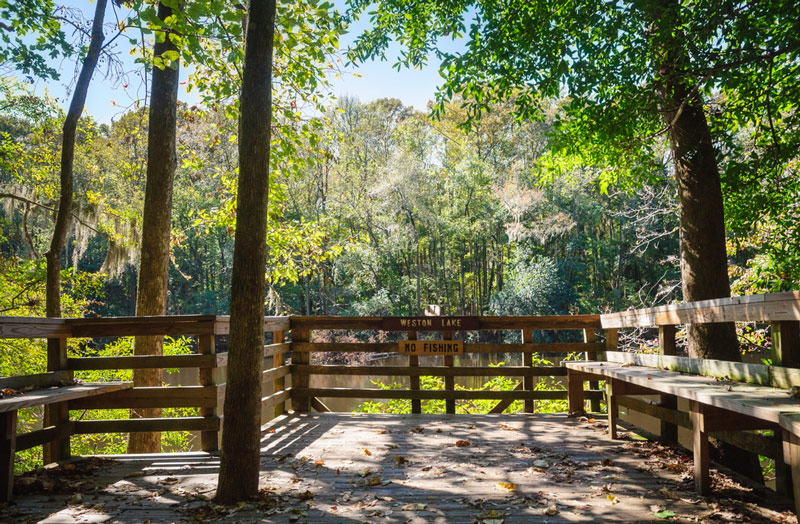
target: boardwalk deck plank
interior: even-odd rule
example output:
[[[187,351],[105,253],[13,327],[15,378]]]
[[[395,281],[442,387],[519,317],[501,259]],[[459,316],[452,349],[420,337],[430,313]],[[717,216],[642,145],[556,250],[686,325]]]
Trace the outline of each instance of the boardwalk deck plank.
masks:
[[[702,519],[714,512],[714,500],[698,499],[681,473],[659,468],[652,472],[642,466],[655,457],[636,452],[635,443],[607,440],[599,424],[560,415],[358,415],[329,413],[283,415],[264,428],[261,459],[261,485],[268,494],[265,504],[245,506],[232,513],[205,514],[214,506],[195,497],[213,496],[219,460],[218,455],[199,453],[121,457],[86,480],[80,505],[68,494],[20,494],[9,515],[0,514],[0,520],[54,523],[87,522],[228,522],[416,523],[531,522],[659,522],[650,506],[666,507],[682,517]],[[499,481],[519,486],[511,492],[498,489]],[[667,501],[661,492],[666,487],[676,498]],[[557,515],[544,515],[551,505],[556,505]],[[607,495],[618,498],[619,504],[612,504]],[[458,440],[470,442],[458,447]]]

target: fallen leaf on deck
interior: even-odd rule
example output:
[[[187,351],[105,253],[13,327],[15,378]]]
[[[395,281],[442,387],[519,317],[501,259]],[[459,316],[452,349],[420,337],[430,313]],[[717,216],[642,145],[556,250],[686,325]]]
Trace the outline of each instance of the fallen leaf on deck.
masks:
[[[408,464],[410,462],[403,456],[398,456],[395,458],[398,465]]]
[[[403,511],[422,511],[426,509],[427,505],[427,504],[418,503],[415,503],[411,504],[407,504],[403,505],[400,509]]]
[[[556,505],[552,505],[550,506],[544,510],[544,514],[549,516],[553,516],[557,514],[558,512]]]
[[[595,421],[596,420],[592,418],[588,418],[587,421],[589,423],[594,423]]]
[[[377,430],[376,433],[379,434],[384,434],[388,431],[382,429],[381,430]]]
[[[674,511],[670,510],[663,510],[655,513],[654,514],[656,517],[661,519],[668,520],[675,516],[676,515]]]
[[[620,503],[620,500],[615,496],[610,494],[606,496],[608,497],[607,498],[612,505]]]
[[[665,488],[661,488],[658,492],[666,499],[673,499],[677,498],[674,493],[673,491],[668,488],[664,487]]]
[[[533,462],[533,466],[537,468],[544,469],[550,468],[550,464],[545,460],[541,459],[538,459]]]
[[[271,430],[267,430],[266,433],[272,434],[276,433],[276,430],[274,429],[269,429]]]
[[[511,427],[501,423],[499,427],[503,430],[510,431],[518,431],[518,429],[513,427]]]
[[[466,447],[470,446],[470,442],[467,440],[457,440],[455,444],[458,447]]]
[[[512,492],[518,488],[518,485],[512,483],[504,482],[498,482],[495,487],[497,489],[501,491],[503,491]]]
[[[369,456],[373,455],[372,454],[369,450],[365,448],[363,451],[365,455]]]
[[[313,463],[318,467],[320,467],[324,465],[325,464],[323,460],[317,460]]]

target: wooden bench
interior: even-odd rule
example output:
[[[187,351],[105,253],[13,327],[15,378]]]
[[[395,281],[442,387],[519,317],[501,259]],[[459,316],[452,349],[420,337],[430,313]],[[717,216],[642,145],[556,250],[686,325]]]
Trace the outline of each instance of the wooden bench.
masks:
[[[69,423],[49,427],[17,437],[17,413],[19,409],[63,403],[72,400],[106,394],[133,387],[131,382],[108,382],[46,387],[32,390],[9,396],[0,399],[0,501],[9,501],[12,497],[14,472],[14,460],[16,451],[26,449],[64,438],[68,438],[72,431]],[[15,377],[11,379],[0,379],[0,387],[6,388],[16,386],[20,388],[20,383],[30,377]],[[30,376],[31,379],[44,376],[48,374]]]
[[[770,429],[783,436],[784,443],[783,454],[784,461],[791,465],[796,509],[800,512],[800,399],[793,398],[790,391],[779,388],[800,384],[800,370],[682,357],[608,352],[606,361],[578,361],[564,363],[568,371],[568,396],[569,412],[576,413],[584,410],[583,385],[586,380],[605,380],[607,385],[607,398],[610,438],[617,438],[618,396],[635,395],[671,395],[689,400],[689,413],[693,435],[695,485],[699,494],[707,494],[710,490],[708,437],[710,432]],[[665,368],[690,369],[715,375],[709,376],[673,371]],[[734,377],[748,382],[733,381],[727,377]]]

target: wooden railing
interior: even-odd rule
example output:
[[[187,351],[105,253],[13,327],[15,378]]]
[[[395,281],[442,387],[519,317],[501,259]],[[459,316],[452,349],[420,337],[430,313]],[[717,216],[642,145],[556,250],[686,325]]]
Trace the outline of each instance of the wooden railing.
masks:
[[[201,439],[200,448],[205,451],[218,450],[225,390],[225,370],[227,366],[227,353],[216,353],[216,337],[229,334],[229,317],[209,315],[176,316],[79,319],[51,319],[12,317],[0,317],[0,338],[48,338],[47,373],[0,379],[0,385],[17,389],[48,386],[73,379],[75,371],[193,368],[198,370],[199,385],[193,386],[136,387],[100,396],[73,400],[47,407],[43,429],[17,438],[17,451],[44,444],[46,462],[62,459],[69,455],[69,436],[84,434],[177,431],[199,431]],[[186,336],[195,338],[197,354],[155,356],[71,357],[67,356],[67,341],[71,338],[114,338],[127,336]],[[94,420],[70,420],[69,412],[74,410],[136,408],[171,408],[176,407],[198,408],[199,416],[149,419],[141,418]],[[289,326],[288,317],[266,317],[264,323],[265,333],[272,332],[273,344],[264,346],[265,362],[277,361],[290,347],[282,341]],[[282,379],[289,373],[288,366],[278,366],[275,370],[265,373],[265,390],[270,389],[273,378],[278,389],[283,389]],[[288,398],[287,392],[265,397],[271,408],[279,409],[280,398]]]
[[[436,356],[437,364],[432,366],[419,366],[419,356],[408,355],[408,365],[376,366],[338,365],[311,365],[311,354],[325,352],[362,352],[398,354],[398,342],[321,343],[312,341],[313,330],[354,331],[404,331],[408,340],[416,340],[420,332],[440,332],[442,340],[453,340],[454,331],[441,328],[404,328],[396,322],[389,328],[384,317],[291,317],[292,383],[291,395],[294,411],[326,410],[323,398],[380,399],[410,399],[412,413],[421,413],[421,400],[444,400],[446,413],[455,413],[455,400],[495,399],[500,401],[491,412],[500,413],[517,400],[524,401],[524,412],[533,412],[535,400],[555,400],[568,398],[565,390],[534,391],[534,378],[539,377],[560,377],[565,375],[565,369],[559,366],[533,366],[533,353],[543,353],[563,357],[571,353],[580,353],[592,358],[605,351],[607,343],[616,346],[615,330],[607,330],[605,343],[596,342],[595,332],[600,326],[599,315],[577,315],[573,316],[499,317],[467,317],[469,325],[466,332],[521,330],[521,343],[464,343],[464,353],[522,354],[522,366],[480,367],[455,366],[454,356]],[[400,389],[310,387],[311,377],[316,375],[409,377],[409,389]],[[506,377],[521,377],[522,381],[513,391],[467,390],[455,388],[455,376]],[[578,331],[583,334],[583,342],[533,343],[533,330]],[[420,384],[420,376],[438,376],[444,378],[444,390],[422,390]],[[587,394],[598,411],[602,393],[590,389]]]
[[[769,357],[772,365],[793,368],[800,367],[800,291],[770,294],[743,296],[670,305],[601,315],[600,322],[603,329],[659,328],[659,354],[669,361],[669,369],[693,373],[698,369],[682,368],[682,362],[690,362],[694,360],[676,358],[676,334],[679,325],[697,323],[734,322],[756,322],[771,325],[771,348]],[[676,442],[678,438],[678,427],[692,428],[686,409],[680,409],[674,396],[662,395],[660,401],[631,397],[619,397],[619,406],[660,419],[660,436],[663,440]],[[715,437],[744,449],[775,460],[778,489],[785,491],[789,472],[782,466],[784,457],[782,435],[767,436],[752,432],[720,432]],[[740,380],[746,380],[746,375],[772,376],[769,366],[752,364],[738,366],[746,369],[742,377],[730,377]],[[725,366],[727,371],[719,376],[731,376],[735,367]],[[783,380],[780,385],[785,387],[800,386]]]

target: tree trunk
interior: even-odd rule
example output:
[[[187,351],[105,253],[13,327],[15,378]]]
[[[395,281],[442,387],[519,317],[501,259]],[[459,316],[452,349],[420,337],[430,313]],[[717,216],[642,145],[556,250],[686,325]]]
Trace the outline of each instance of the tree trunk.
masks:
[[[240,167],[237,196],[238,202],[231,293],[231,322],[227,385],[224,408],[225,418],[222,440],[222,453],[216,501],[228,504],[257,496],[260,460],[260,409],[265,281],[267,249],[266,242],[270,142],[272,57],[276,0],[250,0],[247,27],[242,89],[240,99],[239,163]]]
[[[62,130],[62,140],[60,182],[60,194],[54,229],[49,249],[45,255],[46,263],[46,317],[61,317],[61,275],[61,258],[71,222],[73,199],[73,168],[77,126],[84,107],[90,83],[98,61],[104,40],[103,25],[107,0],[98,0],[96,5],[89,48],[83,62],[68,111],[65,118]],[[54,445],[44,445],[44,463],[47,464],[62,457],[59,449],[52,449]],[[44,412],[44,421],[56,423],[60,412],[60,407],[47,405]],[[58,355],[61,351],[62,339],[48,339],[48,355]],[[52,362],[48,362],[48,370],[55,370]],[[69,452],[67,439],[65,452]]]
[[[104,40],[103,25],[107,0],[98,0],[93,21],[90,45],[80,71],[71,102],[63,125],[60,179],[60,195],[54,230],[49,249],[45,256],[47,265],[46,288],[46,316],[51,317],[61,317],[60,293],[61,289],[60,284],[61,256],[71,222],[73,199],[73,174],[74,154],[77,126],[84,107],[90,83],[98,61]]]
[[[143,216],[141,252],[136,308],[136,316],[162,315],[166,313],[166,305],[169,259],[173,182],[177,164],[176,148],[177,96],[179,77],[179,64],[175,61],[171,67],[153,69],[149,115],[146,183]],[[129,439],[128,453],[156,453],[161,451],[160,432],[148,433],[132,433]],[[134,355],[161,355],[163,348],[163,337],[157,336],[135,337]],[[134,386],[139,387],[161,386],[161,369],[156,369],[134,370]],[[155,418],[161,415],[161,408],[131,409],[131,418]],[[168,37],[154,45],[154,56],[161,56],[164,52],[177,49]],[[172,14],[172,9],[159,3],[158,16],[162,21]]]
[[[680,216],[682,293],[685,301],[696,301],[730,296],[725,239],[724,210],[719,169],[700,94],[687,71],[689,59],[685,51],[685,35],[675,29],[681,26],[680,4],[675,0],[657,0],[650,12],[654,30],[655,48],[662,60],[658,73],[663,115],[668,131],[678,185]],[[691,357],[741,361],[734,324],[729,323],[689,324],[689,353]],[[721,442],[715,442],[717,461],[752,478],[761,479],[762,475],[758,457]]]

